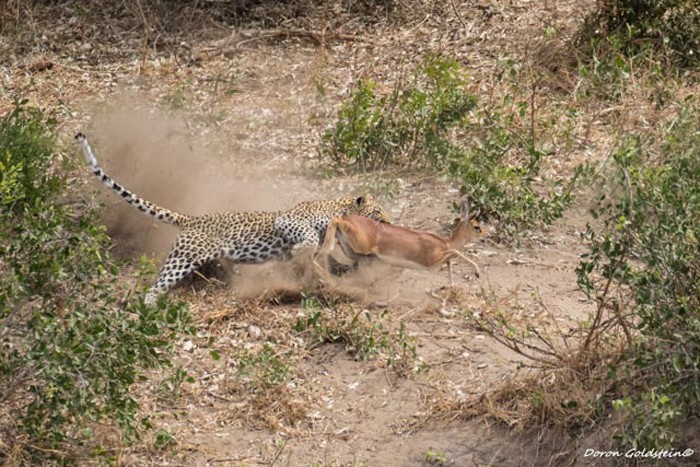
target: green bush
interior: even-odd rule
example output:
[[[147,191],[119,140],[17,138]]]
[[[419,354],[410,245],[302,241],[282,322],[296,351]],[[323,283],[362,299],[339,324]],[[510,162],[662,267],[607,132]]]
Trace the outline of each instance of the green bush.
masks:
[[[428,169],[438,173],[447,173],[462,184],[462,193],[469,196],[471,208],[481,210],[482,217],[500,220],[500,229],[510,235],[520,230],[548,223],[561,216],[571,201],[571,191],[575,178],[554,188],[555,182],[538,187],[540,170],[546,153],[537,147],[531,131],[523,130],[519,122],[528,112],[528,101],[517,102],[515,116],[508,109],[514,102],[507,96],[501,107],[480,106],[476,97],[467,91],[467,80],[457,61],[432,57],[419,67],[406,85],[399,85],[387,96],[377,95],[375,82],[367,81],[358,83],[351,98],[341,107],[336,124],[325,135],[321,153],[331,160],[335,167],[364,171],[394,167]]]
[[[45,119],[38,110],[24,107],[21,103],[17,103],[14,109],[0,121],[0,194],[3,211],[8,210],[16,215],[31,207],[36,203],[49,199],[57,194],[60,188],[61,180],[50,165],[51,156],[55,148],[55,140],[52,134],[47,131],[47,127],[53,127],[56,123],[51,119]]]
[[[697,108],[685,109],[670,125],[662,142],[656,142],[651,138],[633,137],[613,155],[613,172],[602,192],[598,204],[593,214],[602,221],[599,228],[588,227],[585,237],[590,250],[578,268],[579,285],[603,307],[616,312],[621,320],[623,303],[630,303],[635,316],[624,324],[631,347],[632,364],[628,371],[618,371],[619,388],[630,388],[628,394],[615,401],[615,408],[627,410],[631,416],[623,441],[639,447],[667,447],[673,441],[675,424],[700,409],[700,243],[700,132],[697,125],[700,112]]]
[[[586,44],[591,42],[598,43],[602,41],[611,44],[628,56],[634,56],[646,49],[651,49],[661,57],[667,58],[678,65],[694,67],[700,63],[700,3],[696,0],[603,0],[596,3],[597,7],[585,22],[579,40]]]
[[[184,304],[170,304],[164,299],[155,307],[147,307],[141,302],[120,303],[124,293],[117,282],[118,269],[109,256],[109,241],[91,203],[70,192],[52,157],[57,149],[52,120],[18,102],[13,111],[3,117],[0,126],[0,299],[0,405],[6,409],[0,412],[0,434],[15,455],[30,456],[22,462],[40,462],[48,456],[69,460],[75,448],[90,444],[95,422],[115,421],[126,441],[139,436],[139,429],[149,424],[136,418],[137,403],[129,391],[132,384],[143,378],[142,369],[169,366],[169,349],[176,332],[188,329],[189,315]]]
[[[389,96],[379,96],[376,92],[376,83],[370,80],[359,82],[350,99],[341,107],[336,125],[324,135],[323,153],[331,158],[337,166],[346,166],[363,171],[381,169],[396,165],[412,167],[433,166],[444,163],[451,149],[449,134],[475,105],[476,99],[466,91],[466,82],[458,62],[436,58],[429,58],[416,72],[411,85],[394,89]]]
[[[471,134],[471,144],[454,151],[447,171],[462,183],[461,192],[468,197],[474,209],[479,209],[486,217],[499,220],[499,228],[503,233],[512,236],[525,229],[549,224],[561,216],[572,202],[572,191],[580,173],[579,168],[567,183],[555,180],[545,183],[540,181],[541,164],[546,154],[528,138],[513,130],[516,126],[513,116],[492,111],[481,110],[477,120],[469,126],[467,131]]]

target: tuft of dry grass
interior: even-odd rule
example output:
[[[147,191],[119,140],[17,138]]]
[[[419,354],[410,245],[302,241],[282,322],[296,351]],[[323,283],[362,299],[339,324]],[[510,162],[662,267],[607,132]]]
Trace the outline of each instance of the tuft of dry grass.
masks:
[[[254,429],[297,434],[304,428],[308,428],[311,421],[309,417],[313,405],[311,401],[313,394],[305,394],[303,398],[285,385],[254,394],[234,409],[235,417],[240,417],[245,420],[246,425]]]
[[[483,309],[467,311],[465,315],[476,329],[487,334],[521,358],[517,365],[521,370],[506,376],[484,391],[468,393],[455,388],[449,381],[436,380],[432,386],[433,392],[425,397],[425,419],[438,419],[447,420],[481,418],[489,422],[496,422],[516,431],[541,431],[575,433],[600,423],[600,414],[608,410],[603,404],[619,391],[611,371],[620,371],[627,366],[629,342],[620,329],[622,325],[613,310],[603,310],[604,317],[596,319],[600,309],[576,327],[564,330],[556,320],[551,318],[551,313],[541,300],[536,301],[542,313],[520,313],[513,292],[498,300],[493,293],[482,293],[486,300]]]
[[[534,369],[507,378],[482,394],[464,397],[460,397],[443,387],[436,387],[434,393],[427,398],[428,412],[437,418],[448,419],[482,417],[505,425],[517,431],[534,429],[553,428],[570,432],[596,424],[601,407],[601,400],[610,393],[614,386],[614,381],[609,378],[610,369],[624,356],[624,349],[620,347],[611,347],[606,349],[601,349],[583,365],[573,366],[562,365],[556,368]]]

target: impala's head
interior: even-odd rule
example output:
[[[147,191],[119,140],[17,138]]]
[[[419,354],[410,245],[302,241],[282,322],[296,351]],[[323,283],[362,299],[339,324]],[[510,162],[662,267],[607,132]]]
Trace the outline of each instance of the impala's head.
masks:
[[[481,212],[480,210],[470,214],[468,199],[465,196],[460,203],[460,220],[458,225],[466,236],[472,239],[476,239],[482,235],[482,229],[481,224],[478,219]]]
[[[370,218],[382,222],[389,222],[390,218],[382,207],[371,194],[366,194],[352,199],[352,205],[347,213],[355,214]]]

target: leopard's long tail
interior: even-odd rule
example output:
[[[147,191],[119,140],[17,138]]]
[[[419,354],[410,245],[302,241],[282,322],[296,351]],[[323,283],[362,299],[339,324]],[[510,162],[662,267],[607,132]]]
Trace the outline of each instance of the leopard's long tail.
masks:
[[[77,133],[75,137],[82,145],[83,152],[95,176],[99,178],[106,186],[110,188],[129,204],[146,214],[154,217],[160,220],[180,227],[190,217],[164,208],[141,198],[117,183],[105,173],[98,163],[93,151],[86,137],[83,133]]]

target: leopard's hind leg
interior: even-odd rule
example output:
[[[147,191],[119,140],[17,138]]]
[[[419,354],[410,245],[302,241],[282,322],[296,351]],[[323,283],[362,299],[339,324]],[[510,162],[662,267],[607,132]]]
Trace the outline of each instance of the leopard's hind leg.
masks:
[[[221,258],[224,253],[223,248],[216,246],[207,247],[193,242],[186,232],[181,232],[166,259],[164,264],[159,273],[154,285],[146,295],[145,300],[146,304],[153,304],[161,294],[165,293],[184,279],[189,274],[201,266],[211,261]]]

